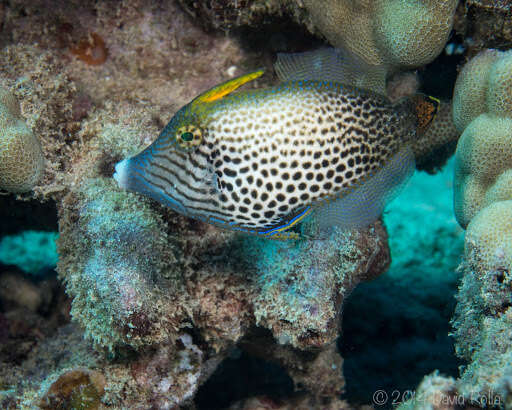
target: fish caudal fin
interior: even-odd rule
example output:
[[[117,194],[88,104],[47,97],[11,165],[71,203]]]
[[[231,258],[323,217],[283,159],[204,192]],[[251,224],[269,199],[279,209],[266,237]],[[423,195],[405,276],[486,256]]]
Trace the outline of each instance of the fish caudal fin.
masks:
[[[440,100],[433,97],[421,94],[418,94],[410,98],[413,106],[413,110],[416,116],[417,122],[417,134],[421,135],[425,133],[436,116],[439,110]]]
[[[371,65],[363,61],[358,57],[342,49],[326,48],[318,50],[300,53],[293,53],[289,54],[279,53],[274,66],[276,73],[281,81],[293,81],[308,80],[333,82],[356,87],[373,91],[381,94],[385,94],[385,82],[386,72],[383,67]]]
[[[318,206],[313,212],[311,225],[320,232],[329,232],[333,226],[343,229],[363,229],[378,219],[382,213],[386,205],[398,195],[414,172],[415,164],[411,147],[407,145],[390,159],[386,165],[340,198]]]

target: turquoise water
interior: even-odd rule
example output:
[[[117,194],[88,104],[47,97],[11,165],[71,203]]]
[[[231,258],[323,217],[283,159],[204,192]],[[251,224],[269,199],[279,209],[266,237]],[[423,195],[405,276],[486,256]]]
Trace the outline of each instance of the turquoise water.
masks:
[[[55,268],[58,258],[56,244],[56,240],[59,235],[55,232],[25,231],[18,234],[5,236],[0,241],[0,263],[7,265],[15,265],[26,273],[35,275],[43,272],[47,269],[51,269]]]
[[[453,339],[447,335],[451,330],[449,322],[455,305],[454,294],[457,288],[459,276],[456,269],[461,260],[463,248],[463,232],[454,219],[452,207],[452,181],[453,159],[441,172],[433,176],[417,171],[406,189],[387,209],[384,218],[389,234],[392,262],[389,271],[375,280],[358,286],[344,307],[343,330],[340,346],[345,362],[344,371],[347,382],[346,390],[352,399],[367,403],[371,401],[372,393],[379,389],[386,389],[390,397],[398,397],[408,389],[414,389],[423,376],[438,368],[442,373],[456,376],[459,363],[454,356]]]

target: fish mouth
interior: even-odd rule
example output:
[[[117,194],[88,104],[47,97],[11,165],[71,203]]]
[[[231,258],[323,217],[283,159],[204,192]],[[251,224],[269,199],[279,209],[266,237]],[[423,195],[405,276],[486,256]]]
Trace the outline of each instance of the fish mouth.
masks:
[[[128,171],[127,173],[129,159],[124,159],[116,164],[115,167],[115,171],[113,175],[114,180],[118,183],[119,187],[126,189],[127,189],[128,183]]]
[[[186,210],[182,203],[172,195],[173,187],[163,187],[156,184],[146,170],[140,163],[137,157],[133,157],[122,160],[115,165],[115,171],[113,177],[118,184],[120,188],[147,196],[180,213],[185,214]],[[168,193],[169,189],[172,193]]]

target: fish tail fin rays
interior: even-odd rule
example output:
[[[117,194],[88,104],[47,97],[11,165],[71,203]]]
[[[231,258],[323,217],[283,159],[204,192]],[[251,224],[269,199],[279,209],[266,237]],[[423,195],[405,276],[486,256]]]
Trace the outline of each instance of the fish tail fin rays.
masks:
[[[260,77],[264,74],[264,69],[260,69],[232,79],[218,85],[205,92],[196,98],[192,103],[193,104],[214,102],[214,101],[218,100],[231,93],[240,87]]]
[[[434,97],[422,94],[418,94],[410,98],[412,103],[413,111],[416,117],[417,121],[417,134],[421,135],[425,133],[433,121],[437,114],[441,103],[440,100]]]
[[[384,67],[371,65],[345,50],[332,48],[324,48],[313,51],[298,53],[278,53],[274,68],[276,73],[281,81],[293,81],[308,80],[333,82],[369,90],[381,94],[385,94],[385,88],[386,70]]]
[[[317,236],[331,233],[333,226],[343,230],[356,229],[362,229],[374,222],[380,217],[386,205],[400,193],[415,170],[414,156],[411,147],[407,145],[390,159],[382,168],[367,178],[342,197],[328,202],[319,204],[312,213],[310,222],[304,226],[310,230],[315,229]],[[316,233],[309,232],[310,236]]]

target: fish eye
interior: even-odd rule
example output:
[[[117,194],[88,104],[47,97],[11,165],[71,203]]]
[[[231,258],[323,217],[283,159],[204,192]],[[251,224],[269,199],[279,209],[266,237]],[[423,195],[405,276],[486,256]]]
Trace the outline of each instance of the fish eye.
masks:
[[[179,145],[183,148],[190,148],[195,147],[201,144],[202,140],[202,131],[199,127],[192,125],[188,125],[181,127],[177,130],[176,135],[176,139]]]
[[[185,132],[181,134],[181,139],[186,142],[188,142],[192,141],[193,137],[193,134],[190,132]]]

